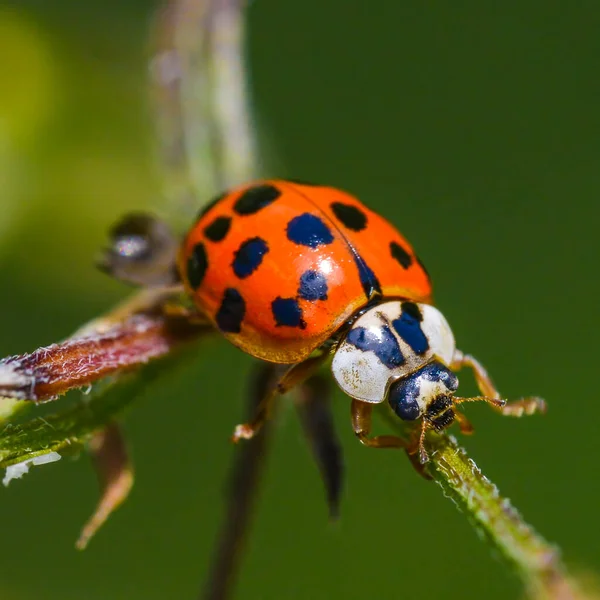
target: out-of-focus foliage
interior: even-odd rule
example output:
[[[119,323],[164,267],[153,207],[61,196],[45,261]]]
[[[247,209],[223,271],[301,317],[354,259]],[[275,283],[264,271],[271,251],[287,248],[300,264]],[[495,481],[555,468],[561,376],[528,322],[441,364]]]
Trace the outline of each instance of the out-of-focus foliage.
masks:
[[[0,59],[5,83],[0,100],[0,187],[2,191],[2,218],[0,222],[0,244],[8,238],[7,234],[15,220],[27,212],[28,202],[17,202],[20,195],[26,193],[28,187],[23,155],[35,144],[39,134],[47,126],[49,118],[59,101],[58,95],[60,89],[58,69],[53,57],[52,50],[44,34],[26,14],[5,8],[0,10],[0,37],[3,51]]]

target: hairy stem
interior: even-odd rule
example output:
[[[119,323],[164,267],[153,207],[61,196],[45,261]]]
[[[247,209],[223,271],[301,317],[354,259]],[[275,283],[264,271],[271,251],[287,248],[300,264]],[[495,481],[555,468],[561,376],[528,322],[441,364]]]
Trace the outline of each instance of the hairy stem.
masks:
[[[105,379],[94,388],[84,402],[80,402],[60,412],[44,417],[35,417],[23,424],[7,425],[0,436],[0,469],[51,452],[70,452],[80,450],[94,433],[103,429],[117,418],[137,399],[153,387],[162,376],[181,363],[181,356],[174,354],[162,361],[156,361],[132,373],[120,376],[118,380],[110,378]]]
[[[486,477],[464,449],[460,447],[452,436],[429,433],[427,443],[431,458],[425,470],[442,489],[445,496],[451,499],[466,516],[475,528],[497,551],[522,580],[530,598],[553,600],[581,600],[592,597],[581,592],[566,572],[557,547],[547,541],[530,526],[508,500],[501,495],[497,487]]]

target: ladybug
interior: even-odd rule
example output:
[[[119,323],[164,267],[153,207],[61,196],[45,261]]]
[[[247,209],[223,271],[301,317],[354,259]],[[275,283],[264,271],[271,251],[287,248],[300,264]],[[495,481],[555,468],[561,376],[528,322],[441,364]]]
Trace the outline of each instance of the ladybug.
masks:
[[[365,446],[376,447],[403,447],[423,464],[429,459],[424,442],[427,430],[443,431],[456,420],[464,434],[472,431],[471,425],[457,407],[464,402],[484,400],[503,415],[520,416],[546,410],[541,398],[525,398],[509,404],[502,399],[483,366],[473,357],[458,350],[449,323],[433,303],[430,277],[409,243],[393,225],[350,194],[335,188],[274,179],[249,183],[221,195],[204,208],[178,248],[175,268],[171,260],[176,245],[160,224],[140,215],[129,216],[113,230],[113,244],[102,266],[119,278],[139,283],[144,278],[153,285],[181,282],[198,312],[210,321],[214,329],[243,351],[263,361],[287,366],[274,388],[265,394],[252,422],[236,426],[232,440],[250,439],[259,431],[277,397],[302,384],[327,362],[340,389],[352,398],[351,410],[354,433]],[[394,436],[370,436],[372,409],[385,401],[402,421],[420,421],[420,433],[411,443]],[[455,372],[464,367],[471,368],[482,395],[474,398],[457,398],[458,379]]]

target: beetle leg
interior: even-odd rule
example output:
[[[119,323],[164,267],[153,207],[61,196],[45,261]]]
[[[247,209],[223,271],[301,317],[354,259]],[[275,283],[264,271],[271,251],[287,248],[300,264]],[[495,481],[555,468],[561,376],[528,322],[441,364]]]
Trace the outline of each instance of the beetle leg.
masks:
[[[459,425],[461,433],[465,435],[470,435],[474,432],[474,428],[472,424],[464,414],[457,411],[455,411],[455,418]]]
[[[507,403],[498,410],[505,416],[520,417],[524,415],[531,415],[539,412],[539,413],[543,414],[546,412],[547,408],[545,401],[539,397],[528,397]]]
[[[266,392],[257,409],[253,420],[247,423],[237,425],[232,436],[232,441],[236,443],[243,439],[251,439],[257,433],[268,418],[271,412],[273,404],[278,397],[284,395],[289,392],[308,378],[328,359],[329,355],[326,351],[317,355],[310,357],[304,361],[290,366],[274,387]]]
[[[162,313],[167,317],[184,319],[189,322],[195,325],[209,325],[210,323],[206,315],[198,310],[194,307],[187,307],[175,300],[171,300],[166,302],[165,302],[161,308]]]
[[[375,448],[403,448],[407,449],[411,445],[398,436],[386,435],[379,435],[374,437],[370,437],[372,420],[372,413],[374,406],[373,404],[354,399],[351,404],[351,412],[353,429],[355,434],[363,445]]]
[[[431,479],[430,475],[425,472],[424,465],[428,460],[427,454],[424,448],[424,437],[429,425],[423,420],[420,437],[417,433],[417,430],[413,430],[413,434],[409,442],[397,436],[387,435],[379,435],[374,437],[370,437],[372,418],[373,404],[354,399],[351,406],[352,422],[355,434],[363,445],[375,448],[401,448],[405,449],[410,462],[417,472],[426,479]]]
[[[133,470],[128,458],[126,447],[119,427],[116,423],[111,423],[104,429],[94,434],[88,445],[91,454],[101,487],[101,497],[93,514],[83,528],[75,546],[79,549],[84,549],[92,537],[111,515],[127,497],[133,485]]]
[[[486,370],[480,362],[471,355],[465,354],[456,349],[450,368],[454,370],[459,370],[464,367],[468,367],[472,370],[478,387],[484,396],[497,399],[501,397],[499,392],[496,388]]]
[[[472,356],[456,350],[451,366],[450,367],[455,370],[459,370],[463,367],[467,367],[471,369],[473,373],[477,384],[484,397],[476,400],[485,400],[496,410],[500,413],[506,416],[511,416],[520,417],[524,415],[531,415],[537,412],[544,413],[546,410],[546,404],[544,400],[538,397],[529,397],[520,399],[512,402],[500,401],[500,394],[483,365]],[[468,399],[455,399],[465,401]]]

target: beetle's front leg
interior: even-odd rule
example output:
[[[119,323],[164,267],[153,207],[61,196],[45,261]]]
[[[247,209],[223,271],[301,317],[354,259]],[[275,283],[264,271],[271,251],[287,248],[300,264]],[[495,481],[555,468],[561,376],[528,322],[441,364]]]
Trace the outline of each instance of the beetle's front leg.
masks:
[[[408,448],[409,444],[399,437],[390,435],[380,435],[373,437],[369,436],[371,432],[373,404],[358,400],[352,400],[351,407],[352,425],[355,434],[363,445],[376,448]]]
[[[325,352],[310,357],[304,361],[290,366],[272,389],[268,390],[262,400],[259,404],[253,420],[247,423],[237,425],[232,436],[232,441],[236,443],[243,439],[252,439],[261,428],[270,415],[273,405],[278,397],[286,394],[309,378],[328,358],[328,354]]]
[[[357,400],[353,400],[351,405],[352,425],[355,434],[363,445],[374,448],[404,448],[411,463],[417,472],[426,479],[432,479],[424,470],[424,463],[427,462],[426,455],[423,444],[424,439],[425,425],[421,429],[421,436],[419,437],[416,430],[413,431],[412,440],[408,442],[397,436],[387,435],[370,436],[372,421],[373,404]]]
[[[457,350],[450,366],[453,370],[459,370],[464,367],[470,368],[474,375],[478,387],[483,395],[488,399],[493,400],[497,400],[501,398],[500,394],[483,365],[472,356]],[[546,403],[542,398],[536,397],[527,397],[511,402],[507,402],[501,405],[491,402],[489,404],[500,413],[506,416],[520,417],[524,415],[531,415],[537,412],[544,413],[546,410]]]

